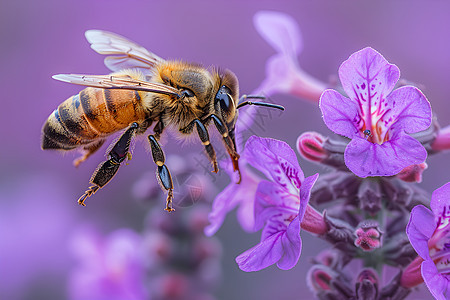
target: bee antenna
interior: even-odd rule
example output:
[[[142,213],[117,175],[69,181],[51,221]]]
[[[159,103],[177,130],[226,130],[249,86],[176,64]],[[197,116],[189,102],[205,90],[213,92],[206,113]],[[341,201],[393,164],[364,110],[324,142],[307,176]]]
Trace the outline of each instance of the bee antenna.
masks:
[[[244,106],[249,105],[263,106],[266,107],[275,108],[284,111],[285,109],[283,106],[275,104],[270,103],[258,102],[245,101],[237,105],[237,109],[238,109]]]

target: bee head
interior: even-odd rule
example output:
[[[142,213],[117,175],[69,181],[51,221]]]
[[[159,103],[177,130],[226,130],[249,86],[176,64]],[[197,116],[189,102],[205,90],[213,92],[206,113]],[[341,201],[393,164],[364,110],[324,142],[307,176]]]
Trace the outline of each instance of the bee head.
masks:
[[[214,103],[216,114],[218,114],[227,125],[227,126],[230,131],[234,129],[234,125],[236,121],[237,113],[237,103],[239,99],[238,82],[237,78],[233,72],[226,70],[219,74],[220,80],[220,84],[217,92],[214,99]]]

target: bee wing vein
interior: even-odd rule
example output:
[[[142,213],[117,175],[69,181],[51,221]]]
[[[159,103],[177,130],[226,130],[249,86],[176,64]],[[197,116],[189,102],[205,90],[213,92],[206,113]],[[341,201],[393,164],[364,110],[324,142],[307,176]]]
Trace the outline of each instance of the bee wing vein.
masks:
[[[127,68],[137,68],[142,70],[146,73],[152,72],[156,65],[164,60],[155,54],[150,52],[146,49],[138,44],[131,41],[119,35],[110,32],[98,30],[88,30],[85,34],[86,38],[91,45],[91,48],[99,54],[110,55],[105,58],[105,65],[113,71],[121,70]]]
[[[110,89],[125,89],[165,94],[179,96],[179,91],[175,88],[160,83],[150,82],[134,79],[125,75],[93,75],[71,74],[60,74],[52,76],[54,79],[65,82],[86,86]]]

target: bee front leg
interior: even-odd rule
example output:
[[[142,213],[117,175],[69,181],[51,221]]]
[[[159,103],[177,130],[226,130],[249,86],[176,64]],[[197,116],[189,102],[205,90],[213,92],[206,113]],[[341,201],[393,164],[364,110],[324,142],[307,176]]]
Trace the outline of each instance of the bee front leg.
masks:
[[[139,127],[137,123],[133,123],[122,135],[116,143],[108,154],[109,159],[99,164],[97,168],[94,172],[90,180],[91,185],[88,189],[78,200],[78,204],[85,206],[84,200],[89,197],[95,193],[101,188],[105,186],[114,176],[117,172],[119,168],[121,163],[129,156],[129,147],[132,139],[136,131]]]
[[[236,151],[235,146],[233,141],[234,137],[229,132],[227,127],[221,119],[221,118],[214,114],[213,114],[209,116],[204,120],[212,119],[217,129],[222,136],[223,140],[224,143],[228,153],[229,154],[233,164],[233,169],[238,172],[239,178],[237,183],[239,184],[241,181],[241,175],[239,167],[238,161],[240,157],[238,153]]]
[[[162,188],[168,191],[165,210],[169,212],[174,211],[172,204],[173,196],[173,184],[170,172],[165,164],[165,158],[164,153],[157,140],[155,135],[149,135],[148,138],[151,148],[152,156],[154,161],[157,166],[157,177],[160,184]]]
[[[192,132],[193,130],[194,125],[196,125],[197,131],[201,141],[204,146],[209,158],[209,159],[213,165],[213,172],[216,173],[218,172],[218,165],[215,151],[210,142],[209,135],[207,130],[203,123],[198,119],[195,119],[185,128],[181,130],[182,132],[187,134]]]

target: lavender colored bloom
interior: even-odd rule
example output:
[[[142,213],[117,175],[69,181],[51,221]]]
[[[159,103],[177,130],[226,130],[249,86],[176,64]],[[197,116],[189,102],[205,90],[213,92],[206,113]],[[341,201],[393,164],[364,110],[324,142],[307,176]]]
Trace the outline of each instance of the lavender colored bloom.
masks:
[[[148,293],[144,286],[145,271],[142,262],[141,243],[142,245],[141,237],[132,230],[124,229],[115,231],[106,237],[101,237],[92,231],[88,230],[83,230],[73,238],[71,248],[75,256],[79,262],[79,266],[71,275],[69,283],[69,287],[70,299],[79,300],[88,300],[92,299],[103,300],[125,299],[136,300],[147,299]]]
[[[270,181],[261,181],[257,187],[254,213],[255,219],[255,230],[263,229],[260,243],[237,257],[236,261],[241,269],[248,272],[261,270],[275,263],[281,269],[289,269],[295,266],[300,256],[301,251],[300,226],[304,216],[309,199],[311,189],[317,178],[318,174],[305,178],[303,172],[299,166],[295,153],[286,143],[277,140],[252,136],[246,143],[246,158],[251,165],[261,171]]]
[[[303,44],[301,32],[295,20],[290,16],[283,13],[272,11],[261,11],[256,13],[253,20],[255,27],[259,34],[278,52],[268,59],[266,66],[266,78],[257,89],[258,92],[262,92],[267,95],[271,95],[277,93],[285,93],[290,94],[312,101],[317,102],[321,94],[325,89],[325,84],[312,77],[301,69],[298,62],[297,57],[301,52],[303,48]]]
[[[410,165],[423,163],[428,155],[421,143],[407,134],[414,133],[424,130],[431,125],[431,106],[420,90],[412,86],[405,86],[392,91],[400,76],[400,72],[397,66],[388,63],[383,56],[372,48],[367,47],[351,55],[339,68],[339,76],[344,90],[349,98],[344,97],[336,91],[331,89],[324,91],[320,99],[320,107],[322,111],[325,124],[334,132],[352,139],[346,148],[344,156],[347,167],[359,177],[395,175],[404,168]]]
[[[430,205],[431,211],[426,207],[421,205],[417,206],[412,210],[410,220],[406,230],[410,241],[415,250],[424,260],[421,266],[421,270],[422,276],[428,288],[435,298],[439,300],[444,299],[450,299],[450,267],[448,263],[450,257],[450,182],[433,192]]]

